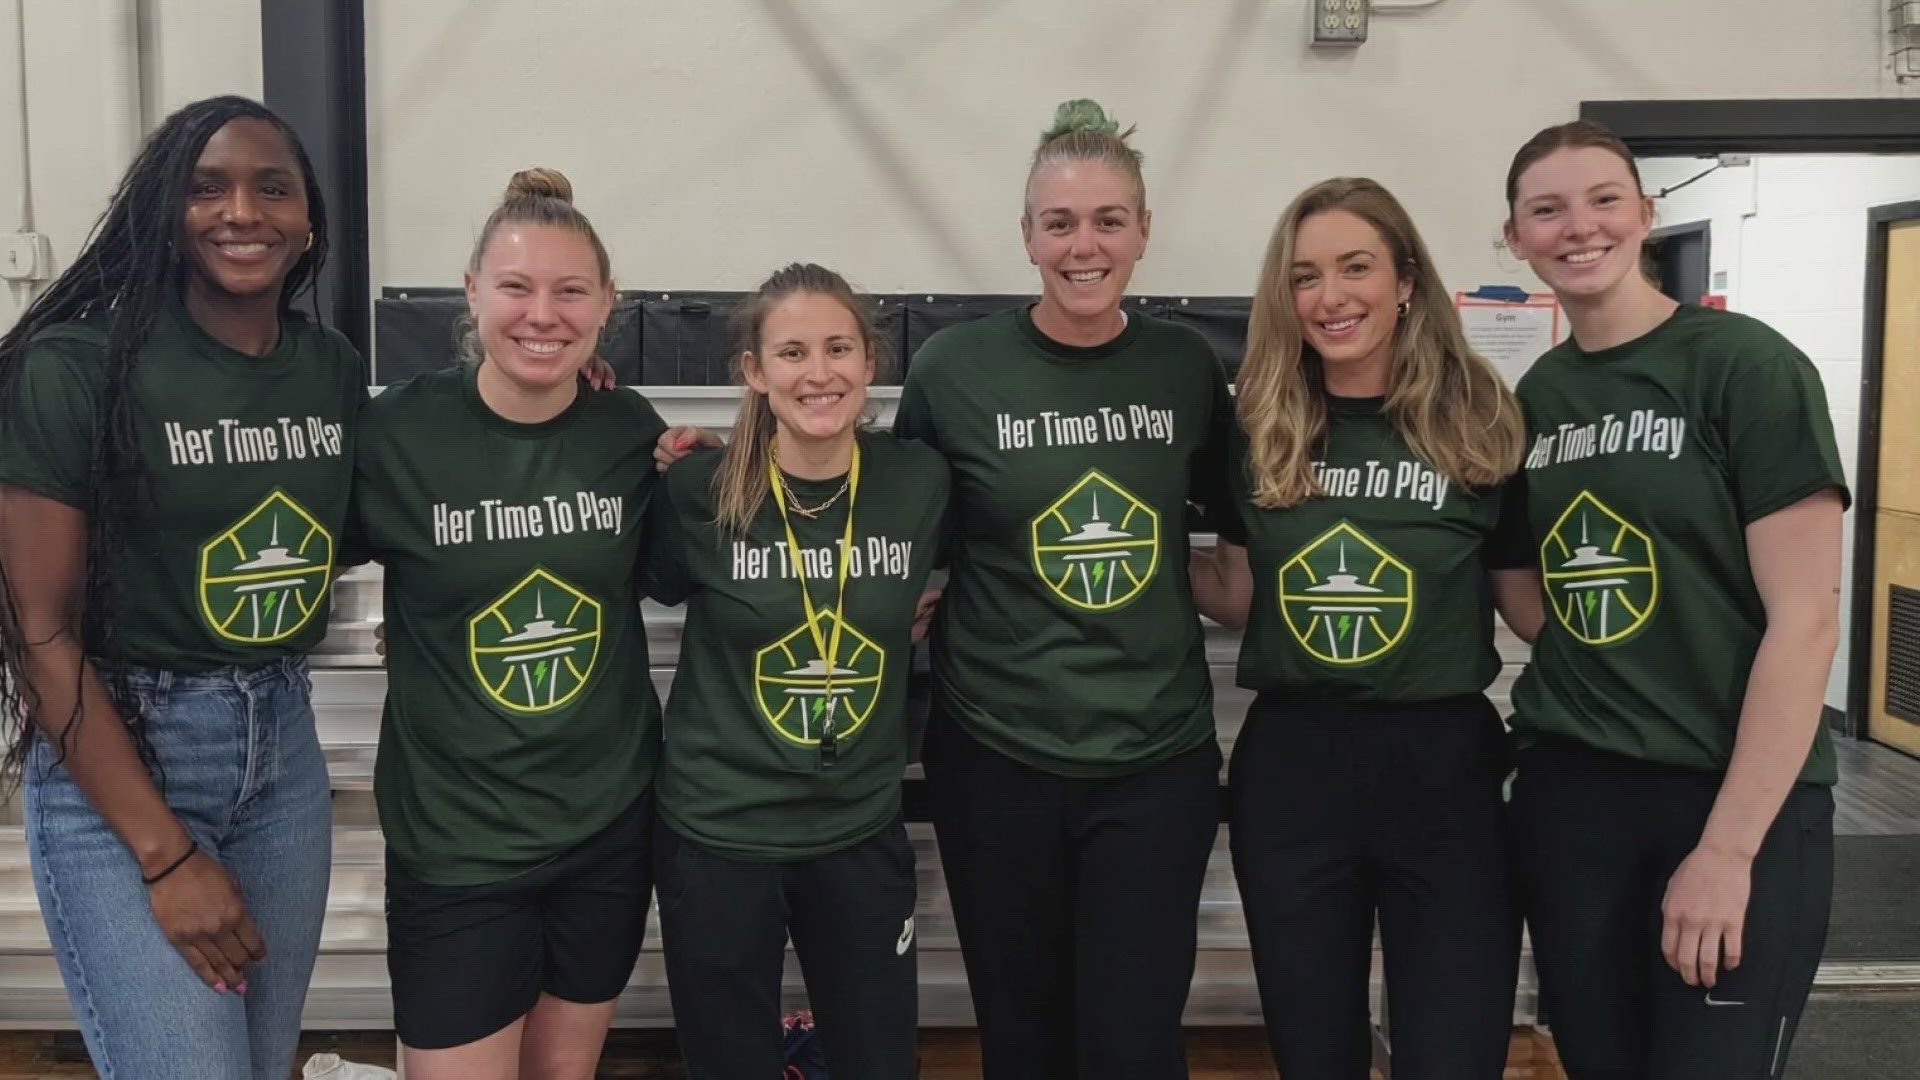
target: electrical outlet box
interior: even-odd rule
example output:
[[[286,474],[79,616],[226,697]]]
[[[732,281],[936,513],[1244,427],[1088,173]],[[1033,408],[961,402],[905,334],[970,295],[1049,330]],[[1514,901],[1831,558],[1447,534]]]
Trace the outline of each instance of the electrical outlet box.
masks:
[[[1317,46],[1357,46],[1366,41],[1370,17],[1370,0],[1312,0],[1310,7],[1312,14],[1312,43]]]
[[[29,233],[6,234],[0,246],[0,278],[16,281],[37,281],[52,277],[53,259],[49,238],[43,234]]]

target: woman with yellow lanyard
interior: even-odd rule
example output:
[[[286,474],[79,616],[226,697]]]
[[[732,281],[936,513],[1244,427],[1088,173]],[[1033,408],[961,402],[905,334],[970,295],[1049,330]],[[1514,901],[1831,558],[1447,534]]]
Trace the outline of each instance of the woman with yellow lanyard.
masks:
[[[755,1080],[778,1075],[783,1064],[779,1018],[784,944],[792,936],[834,1080],[895,1080],[915,1074],[917,1012],[914,859],[900,814],[900,780],[907,762],[906,678],[917,603],[935,558],[949,487],[945,461],[929,447],[860,429],[878,357],[871,321],[844,278],[815,264],[794,264],[772,275],[741,309],[743,347],[736,362],[743,396],[731,443],[723,450],[700,449],[673,468],[653,503],[643,578],[648,595],[663,603],[688,605],[682,650],[665,719],[666,741],[657,791],[656,881],[670,986],[680,1044],[692,1077]]]

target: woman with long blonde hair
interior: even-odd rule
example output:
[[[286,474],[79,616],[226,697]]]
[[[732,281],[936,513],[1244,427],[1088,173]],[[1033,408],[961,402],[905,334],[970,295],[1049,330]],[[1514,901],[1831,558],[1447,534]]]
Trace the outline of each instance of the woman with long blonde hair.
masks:
[[[1340,177],[1312,186],[1291,203],[1273,231],[1258,284],[1236,402],[1243,432],[1232,471],[1239,521],[1223,522],[1219,552],[1195,558],[1194,590],[1203,614],[1245,629],[1237,681],[1258,693],[1235,745],[1229,772],[1232,847],[1272,1051],[1288,1080],[1360,1080],[1370,1072],[1369,971],[1376,915],[1385,947],[1396,1070],[1420,1077],[1498,1078],[1504,1066],[1517,960],[1517,931],[1502,844],[1503,724],[1484,692],[1501,668],[1493,640],[1493,569],[1516,561],[1500,531],[1503,485],[1521,462],[1524,426],[1513,396],[1489,364],[1471,350],[1431,257],[1401,204],[1374,180]]]

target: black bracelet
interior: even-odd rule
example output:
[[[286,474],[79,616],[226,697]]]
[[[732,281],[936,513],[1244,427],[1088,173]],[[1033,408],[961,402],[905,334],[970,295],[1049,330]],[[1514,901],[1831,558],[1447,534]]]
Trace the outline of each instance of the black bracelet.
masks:
[[[150,887],[167,877],[191,859],[199,851],[197,843],[191,842],[187,851],[171,864],[155,875],[142,877],[143,885]]]

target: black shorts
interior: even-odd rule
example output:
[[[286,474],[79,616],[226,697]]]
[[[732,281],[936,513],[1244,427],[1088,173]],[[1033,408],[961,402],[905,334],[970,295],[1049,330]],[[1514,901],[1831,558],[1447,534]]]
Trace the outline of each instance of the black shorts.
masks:
[[[543,993],[571,1002],[596,1003],[615,999],[629,982],[642,945],[652,885],[651,860],[652,795],[648,793],[598,833],[541,866],[504,881],[471,886],[438,886],[408,876],[389,852],[386,864],[387,957],[397,1034],[404,1045],[418,1049],[443,1049],[471,1043],[501,1030],[530,1011]]]

